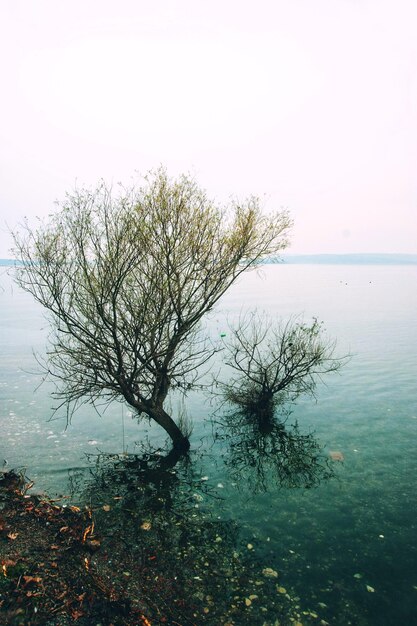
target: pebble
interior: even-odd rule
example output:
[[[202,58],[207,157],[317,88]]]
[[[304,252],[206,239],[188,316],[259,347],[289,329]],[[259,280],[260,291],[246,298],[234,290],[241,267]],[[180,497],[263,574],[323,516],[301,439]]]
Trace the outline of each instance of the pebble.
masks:
[[[330,451],[329,454],[330,458],[334,461],[344,461],[344,456],[342,452],[340,451]]]
[[[262,574],[266,577],[273,578],[277,578],[278,576],[278,572],[269,567],[267,567],[262,570]]]

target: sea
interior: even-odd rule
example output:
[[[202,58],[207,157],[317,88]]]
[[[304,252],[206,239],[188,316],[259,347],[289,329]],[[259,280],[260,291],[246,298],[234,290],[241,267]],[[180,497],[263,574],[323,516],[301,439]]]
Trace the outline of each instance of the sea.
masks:
[[[226,342],[239,318],[254,309],[278,322],[292,319],[323,322],[323,336],[335,344],[335,354],[349,357],[338,373],[329,373],[318,380],[314,396],[301,396],[278,410],[276,420],[283,426],[276,440],[227,426],[229,410],[212,387],[191,391],[186,398],[171,398],[172,415],[185,417],[192,425],[190,460],[194,477],[191,496],[195,509],[235,529],[233,551],[241,554],[278,580],[274,592],[294,615],[292,623],[367,626],[394,626],[417,623],[417,264],[406,260],[393,263],[386,259],[368,256],[358,259],[330,257],[317,262],[309,258],[263,265],[241,277],[210,315],[206,326],[211,335]],[[0,274],[0,467],[23,472],[37,493],[67,497],[66,502],[82,502],[92,467],[101,458],[120,460],[148,449],[163,450],[164,433],[144,419],[138,422],[125,405],[81,406],[69,420],[64,408],[56,410],[52,384],[44,380],[39,361],[46,356],[49,324],[45,313],[32,297],[15,285],[5,265]],[[282,623],[278,610],[275,621],[267,621],[269,592],[259,600],[256,591],[247,608],[255,625]],[[222,366],[220,352],[206,376],[216,378]]]

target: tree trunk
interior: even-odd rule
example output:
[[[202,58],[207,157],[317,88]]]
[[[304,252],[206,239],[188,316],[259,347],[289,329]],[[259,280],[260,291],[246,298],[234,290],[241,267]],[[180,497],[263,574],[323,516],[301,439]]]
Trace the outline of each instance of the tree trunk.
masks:
[[[166,412],[162,407],[154,407],[147,410],[148,415],[158,423],[167,433],[171,438],[174,448],[183,451],[187,451],[190,447],[189,439],[185,436],[183,434],[174,421]]]

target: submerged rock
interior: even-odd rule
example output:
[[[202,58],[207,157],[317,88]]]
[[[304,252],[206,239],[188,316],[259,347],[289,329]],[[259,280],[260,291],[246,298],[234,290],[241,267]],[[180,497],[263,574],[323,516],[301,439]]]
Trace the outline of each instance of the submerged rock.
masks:
[[[277,578],[278,576],[278,572],[269,567],[267,567],[262,570],[262,574],[266,577],[271,578]]]
[[[330,451],[329,454],[330,458],[334,461],[344,461],[344,456],[342,452],[340,451]]]

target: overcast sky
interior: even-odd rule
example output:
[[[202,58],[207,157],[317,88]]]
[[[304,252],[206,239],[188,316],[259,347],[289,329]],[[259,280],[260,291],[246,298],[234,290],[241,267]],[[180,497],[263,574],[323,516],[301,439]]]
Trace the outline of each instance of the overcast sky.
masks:
[[[230,196],[243,198],[252,193],[261,196],[266,210],[288,207],[295,221],[290,253],[357,252],[417,252],[417,0],[101,0],[0,0],[0,58],[1,80],[0,117],[0,257],[8,257],[11,244],[5,224],[13,227],[23,216],[48,215],[57,200],[76,185],[93,184],[101,178],[129,183],[135,171],[144,172],[163,163],[172,175],[190,171],[211,196],[224,203]]]

